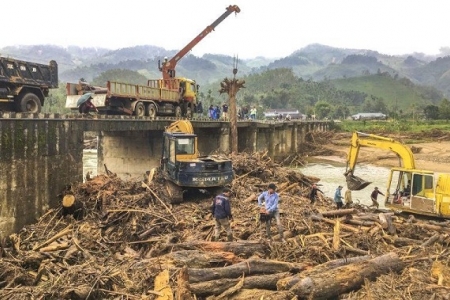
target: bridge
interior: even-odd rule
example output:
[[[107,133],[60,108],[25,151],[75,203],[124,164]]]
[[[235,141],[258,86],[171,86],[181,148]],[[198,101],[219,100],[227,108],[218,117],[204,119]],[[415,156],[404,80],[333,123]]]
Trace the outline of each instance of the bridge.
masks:
[[[98,174],[104,172],[104,164],[110,170],[125,179],[143,176],[145,172],[158,165],[162,150],[162,132],[175,118],[163,118],[151,119],[147,117],[113,116],[100,115],[93,117],[83,117],[79,115],[2,113],[0,119],[0,238],[18,230],[26,224],[32,223],[51,207],[56,207],[59,203],[58,195],[68,184],[83,181],[83,159],[84,138],[85,132],[95,132],[98,137]],[[271,157],[285,156],[297,152],[309,131],[328,131],[329,122],[323,121],[309,121],[267,122],[245,120],[238,122],[238,151],[267,151]],[[230,138],[230,123],[205,119],[192,120],[195,132],[198,136],[198,145],[200,153],[207,154],[217,151],[229,153],[231,149]]]

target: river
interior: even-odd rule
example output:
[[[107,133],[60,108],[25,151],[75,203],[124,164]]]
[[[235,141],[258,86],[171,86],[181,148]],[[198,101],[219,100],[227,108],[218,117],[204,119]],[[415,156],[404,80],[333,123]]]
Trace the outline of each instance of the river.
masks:
[[[319,158],[310,158],[308,163],[303,167],[297,169],[305,175],[318,177],[320,179],[318,187],[324,192],[325,196],[333,198],[336,189],[339,185],[343,185],[342,195],[344,195],[346,188],[346,183],[344,175],[345,169],[345,163],[339,161],[326,159],[326,157]],[[358,164],[355,170],[355,175],[362,178],[367,181],[372,182],[368,187],[360,191],[352,191],[352,198],[354,202],[358,201],[362,204],[371,205],[372,203],[370,195],[374,187],[378,186],[383,193],[387,185],[390,169],[366,164]],[[379,201],[385,198],[379,195],[378,199],[380,207],[384,207],[384,201]]]
[[[314,176],[320,178],[319,184],[319,188],[324,192],[325,196],[333,198],[335,190],[339,185],[343,185],[342,195],[344,195],[346,188],[345,178],[343,174],[345,171],[345,164],[342,162],[334,158],[330,160],[325,157],[319,158],[309,158],[309,162],[304,166],[296,169],[305,175],[310,176]],[[353,201],[358,201],[363,204],[371,205],[370,194],[374,187],[377,186],[384,192],[386,186],[389,174],[389,168],[381,167],[365,164],[358,164],[355,173],[355,175],[373,183],[363,190],[352,192]],[[97,150],[84,150],[83,155],[83,178],[85,178],[87,172],[91,172],[92,175],[97,175]],[[383,201],[380,201],[383,197],[379,196],[379,199],[380,207],[384,207]]]

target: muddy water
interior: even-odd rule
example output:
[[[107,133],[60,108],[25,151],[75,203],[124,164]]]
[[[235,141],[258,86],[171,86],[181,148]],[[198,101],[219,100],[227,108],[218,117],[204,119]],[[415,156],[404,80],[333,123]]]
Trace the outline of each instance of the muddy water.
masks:
[[[84,150],[83,153],[83,179],[84,181],[87,173],[87,172],[91,172],[93,176],[97,175],[97,150],[93,149],[95,150]]]
[[[343,174],[345,171],[345,164],[337,158],[329,157],[327,158],[324,157],[320,158],[310,158],[307,165],[297,169],[304,174],[320,178],[319,187],[325,194],[327,196],[333,198],[336,188],[340,185],[345,186],[341,193],[344,195],[346,188],[345,176],[344,178]],[[371,165],[359,164],[354,174],[364,179],[373,183],[361,191],[352,191],[353,200],[368,205],[372,203],[370,199],[370,194],[374,187],[378,186],[382,192],[385,190],[389,174],[389,170],[390,169]],[[97,150],[84,150],[83,155],[83,178],[85,178],[87,172],[91,172],[92,175],[97,175]],[[381,207],[383,207],[383,201],[379,201]],[[382,200],[383,197],[380,195],[378,200]]]
[[[326,196],[333,198],[336,189],[340,184],[344,187],[341,193],[343,197],[346,190],[346,182],[343,174],[345,171],[345,165],[342,161],[334,160],[330,160],[323,158],[311,158],[307,164],[303,167],[297,169],[305,175],[314,176],[320,178],[319,184],[319,188],[323,191]],[[352,191],[353,202],[358,201],[363,204],[370,205],[372,204],[370,197],[371,192],[375,186],[379,187],[383,194],[386,188],[389,174],[389,169],[387,168],[364,164],[358,164],[354,174],[364,179],[373,183],[361,191]],[[378,199],[380,207],[384,207],[383,201],[384,197],[379,194]]]

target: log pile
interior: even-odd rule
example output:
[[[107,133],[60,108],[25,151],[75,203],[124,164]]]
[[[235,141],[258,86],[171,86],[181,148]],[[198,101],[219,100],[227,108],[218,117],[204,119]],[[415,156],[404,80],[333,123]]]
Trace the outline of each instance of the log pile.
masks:
[[[10,236],[1,246],[0,299],[290,299],[327,299],[341,297],[347,299],[447,299],[450,292],[449,263],[450,223],[446,222],[402,217],[389,212],[370,211],[358,207],[336,210],[331,199],[322,197],[314,207],[310,205],[307,196],[311,184],[319,180],[278,165],[261,152],[256,155],[239,154],[232,157],[236,175],[232,188],[235,195],[232,199],[234,242],[210,241],[215,223],[210,213],[211,195],[193,196],[184,203],[170,206],[158,176],[150,182],[123,182],[112,173],[95,177],[83,184],[73,184],[64,203],[79,202],[83,209],[82,219],[63,213],[63,207],[50,210],[35,223]],[[264,225],[260,227],[256,197],[271,182],[276,182],[281,198],[280,204],[285,242],[278,235],[270,242],[265,239]],[[224,232],[221,240],[227,240]]]

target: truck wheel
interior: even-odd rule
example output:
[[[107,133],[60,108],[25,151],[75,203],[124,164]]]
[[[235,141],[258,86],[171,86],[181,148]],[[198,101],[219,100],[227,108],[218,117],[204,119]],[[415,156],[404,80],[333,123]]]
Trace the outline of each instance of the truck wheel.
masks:
[[[156,106],[152,103],[150,103],[147,108],[147,115],[152,118],[156,117],[157,111]]]
[[[41,109],[41,103],[39,97],[32,93],[27,93],[19,100],[17,109],[19,112],[36,113],[40,113]]]
[[[142,102],[138,102],[135,107],[134,111],[134,115],[140,117],[145,116],[145,107],[143,103]]]
[[[180,106],[176,106],[175,111],[175,117],[179,117],[178,118],[182,116],[181,106],[180,108]]]

